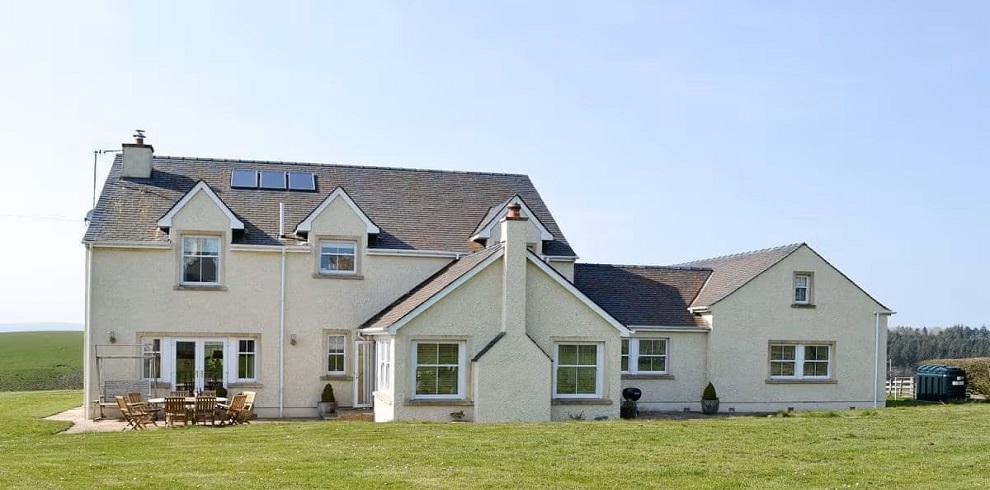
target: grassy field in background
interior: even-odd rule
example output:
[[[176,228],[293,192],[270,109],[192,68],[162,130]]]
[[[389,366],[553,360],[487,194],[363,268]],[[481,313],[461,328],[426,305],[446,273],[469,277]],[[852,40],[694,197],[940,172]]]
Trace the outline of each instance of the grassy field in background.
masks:
[[[976,488],[990,483],[990,404],[934,405],[765,417],[740,416],[699,420],[589,421],[527,424],[308,422],[262,423],[224,428],[196,427],[118,433],[56,434],[68,424],[38,420],[39,416],[80,404],[80,392],[49,392],[41,393],[0,393],[0,480],[4,488],[92,488],[96,487],[245,488],[528,488],[539,487],[576,488]]]
[[[24,332],[0,333],[0,391],[50,390],[57,389],[82,389],[83,333],[75,331],[47,331],[45,332]]]

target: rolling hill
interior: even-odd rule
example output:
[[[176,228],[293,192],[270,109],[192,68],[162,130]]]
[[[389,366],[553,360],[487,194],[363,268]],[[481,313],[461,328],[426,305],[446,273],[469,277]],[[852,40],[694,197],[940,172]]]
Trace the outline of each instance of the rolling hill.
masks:
[[[83,377],[83,331],[46,331],[44,332],[14,332],[0,333],[0,391],[20,391],[66,389],[81,389]]]

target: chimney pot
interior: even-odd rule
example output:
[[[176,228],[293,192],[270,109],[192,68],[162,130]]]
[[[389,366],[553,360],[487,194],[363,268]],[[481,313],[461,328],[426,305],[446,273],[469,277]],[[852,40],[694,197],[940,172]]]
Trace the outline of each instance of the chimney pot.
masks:
[[[507,219],[520,219],[520,212],[521,208],[520,204],[513,202],[508,207]]]

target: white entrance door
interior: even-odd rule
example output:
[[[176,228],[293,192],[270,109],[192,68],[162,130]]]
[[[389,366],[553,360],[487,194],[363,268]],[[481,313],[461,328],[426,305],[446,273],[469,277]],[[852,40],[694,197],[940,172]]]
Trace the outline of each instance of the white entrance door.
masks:
[[[226,372],[224,360],[225,341],[209,339],[183,339],[174,341],[174,357],[172,377],[173,390],[190,391],[208,389],[213,390],[226,385]]]
[[[374,341],[369,341],[357,340],[355,345],[354,386],[354,407],[359,408],[364,408],[373,406],[373,394],[375,378],[374,371],[375,366],[374,345]]]

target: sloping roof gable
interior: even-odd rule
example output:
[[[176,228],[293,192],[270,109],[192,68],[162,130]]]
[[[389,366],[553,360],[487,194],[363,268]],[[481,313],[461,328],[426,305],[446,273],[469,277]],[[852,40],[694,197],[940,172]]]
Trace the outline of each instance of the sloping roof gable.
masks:
[[[804,245],[802,242],[783,246],[705,259],[675,265],[672,267],[691,267],[712,269],[712,273],[707,282],[689,307],[694,308],[701,308],[708,307],[723,299]]]
[[[675,267],[618,265],[606,264],[580,264],[575,264],[575,286],[610,314],[627,326],[697,327],[708,328],[703,320],[689,312],[688,308],[712,273],[710,269]]]
[[[157,221],[158,228],[167,229],[171,227],[173,217],[200,192],[205,193],[229,220],[231,229],[236,229],[240,230],[244,229],[244,224],[204,181],[200,181],[188,192],[167,212]]]
[[[360,329],[387,330],[394,331],[455,289],[496,260],[501,256],[502,247],[500,243],[454,261],[401,297],[362,325]]]
[[[342,187],[337,187],[328,197],[301,222],[296,226],[296,232],[307,233],[311,231],[311,227],[314,220],[335,200],[339,198],[343,200],[351,209],[366,225],[367,233],[372,234],[376,234],[380,233],[380,229],[364,212],[353,200]]]
[[[491,207],[472,234],[471,239],[473,241],[490,238],[492,229],[499,224],[500,220],[506,216],[509,204],[518,204],[521,208],[520,212],[521,216],[529,218],[531,223],[535,225],[541,234],[541,240],[547,241],[554,240],[554,235],[540,221],[519,195],[516,195],[499,205]]]

